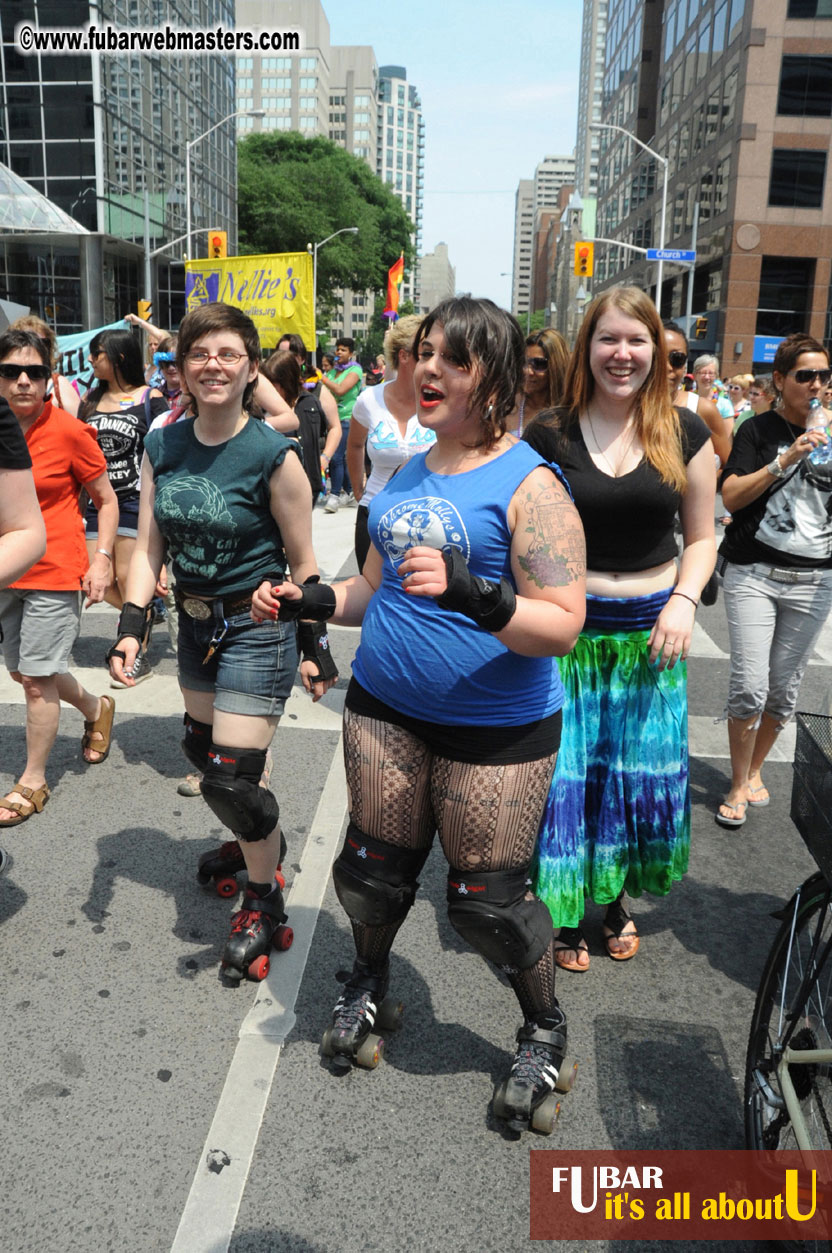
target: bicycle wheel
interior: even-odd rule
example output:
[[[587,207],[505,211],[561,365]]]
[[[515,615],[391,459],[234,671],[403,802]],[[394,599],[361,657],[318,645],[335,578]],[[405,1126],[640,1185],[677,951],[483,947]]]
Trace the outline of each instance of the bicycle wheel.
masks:
[[[745,1071],[745,1136],[748,1149],[798,1149],[792,1122],[784,1104],[776,1070],[785,1036],[791,1025],[790,1016],[805,975],[814,960],[818,965],[804,1006],[787,1042],[791,1050],[832,1048],[832,951],[824,956],[824,951],[832,936],[832,893],[824,877],[818,873],[802,885],[796,921],[792,902],[786,909],[784,920],[774,940],[759,985],[750,1034]],[[832,1148],[832,1067],[826,1065],[790,1066],[789,1073],[798,1098],[812,1148],[828,1150]],[[784,1242],[783,1247],[793,1250],[831,1250],[829,1241],[800,1243]]]

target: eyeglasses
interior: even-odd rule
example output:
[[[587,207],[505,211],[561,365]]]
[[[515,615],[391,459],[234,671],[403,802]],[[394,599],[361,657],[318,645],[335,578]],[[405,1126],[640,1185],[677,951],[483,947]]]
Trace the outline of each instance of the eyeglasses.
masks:
[[[545,373],[548,369],[548,360],[544,357],[526,358],[525,363],[525,367],[531,369],[535,372],[540,373]]]
[[[24,372],[31,381],[45,381],[51,378],[51,368],[43,364],[26,365],[14,363],[1,363],[0,368],[0,377],[9,380],[17,380]]]
[[[796,370],[793,376],[796,382],[800,384],[806,384],[814,382],[816,378],[823,386],[827,385],[832,377],[832,368],[816,369],[802,368]]]
[[[213,355],[202,349],[192,349],[185,354],[185,360],[192,365],[205,365],[209,360],[214,359],[221,365],[230,366],[236,365],[246,354],[228,349],[223,349]]]
[[[749,398],[759,398],[765,395],[762,391],[750,389],[748,393]]]
[[[670,366],[675,369],[679,369],[685,365],[687,361],[687,353],[681,350],[668,351],[668,358]]]

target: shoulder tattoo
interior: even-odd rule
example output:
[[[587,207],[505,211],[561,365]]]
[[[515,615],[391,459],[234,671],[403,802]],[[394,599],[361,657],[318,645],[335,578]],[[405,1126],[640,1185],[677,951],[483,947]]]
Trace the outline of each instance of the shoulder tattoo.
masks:
[[[565,586],[586,575],[585,541],[577,512],[559,483],[542,477],[533,479],[521,508],[521,513],[525,518],[525,532],[530,537],[527,552],[518,558],[518,563],[531,583],[540,588]]]

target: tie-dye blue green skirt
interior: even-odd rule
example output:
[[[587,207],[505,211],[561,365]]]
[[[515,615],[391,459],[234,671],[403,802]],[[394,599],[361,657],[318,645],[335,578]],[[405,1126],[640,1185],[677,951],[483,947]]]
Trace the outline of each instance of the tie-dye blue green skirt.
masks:
[[[555,926],[576,926],[584,914],[585,896],[602,905],[614,901],[622,889],[634,897],[645,891],[663,896],[687,871],[690,836],[686,667],[682,662],[660,672],[649,663],[648,636],[669,594],[669,590],[649,596],[629,599],[587,597],[587,623],[572,653],[558,662],[565,689],[562,736],[556,767],[541,824],[534,892],[549,906]]]

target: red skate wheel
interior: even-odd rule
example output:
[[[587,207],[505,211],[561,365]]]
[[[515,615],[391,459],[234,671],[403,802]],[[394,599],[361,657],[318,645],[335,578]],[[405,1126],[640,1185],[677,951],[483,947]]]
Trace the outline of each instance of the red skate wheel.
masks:
[[[282,892],[285,888],[286,884],[285,877],[282,872],[281,866],[278,866],[274,877],[276,882],[281,890]]]
[[[228,898],[234,896],[238,890],[238,886],[235,877],[222,877],[215,880],[215,887],[217,894],[221,897]]]
[[[254,960],[249,966],[247,972],[247,977],[252,981],[261,981],[267,977],[270,967],[270,961],[268,955],[261,955]]]
[[[286,951],[292,946],[294,937],[293,929],[288,926],[280,926],[276,930],[272,938],[272,944],[275,949],[282,951]]]

